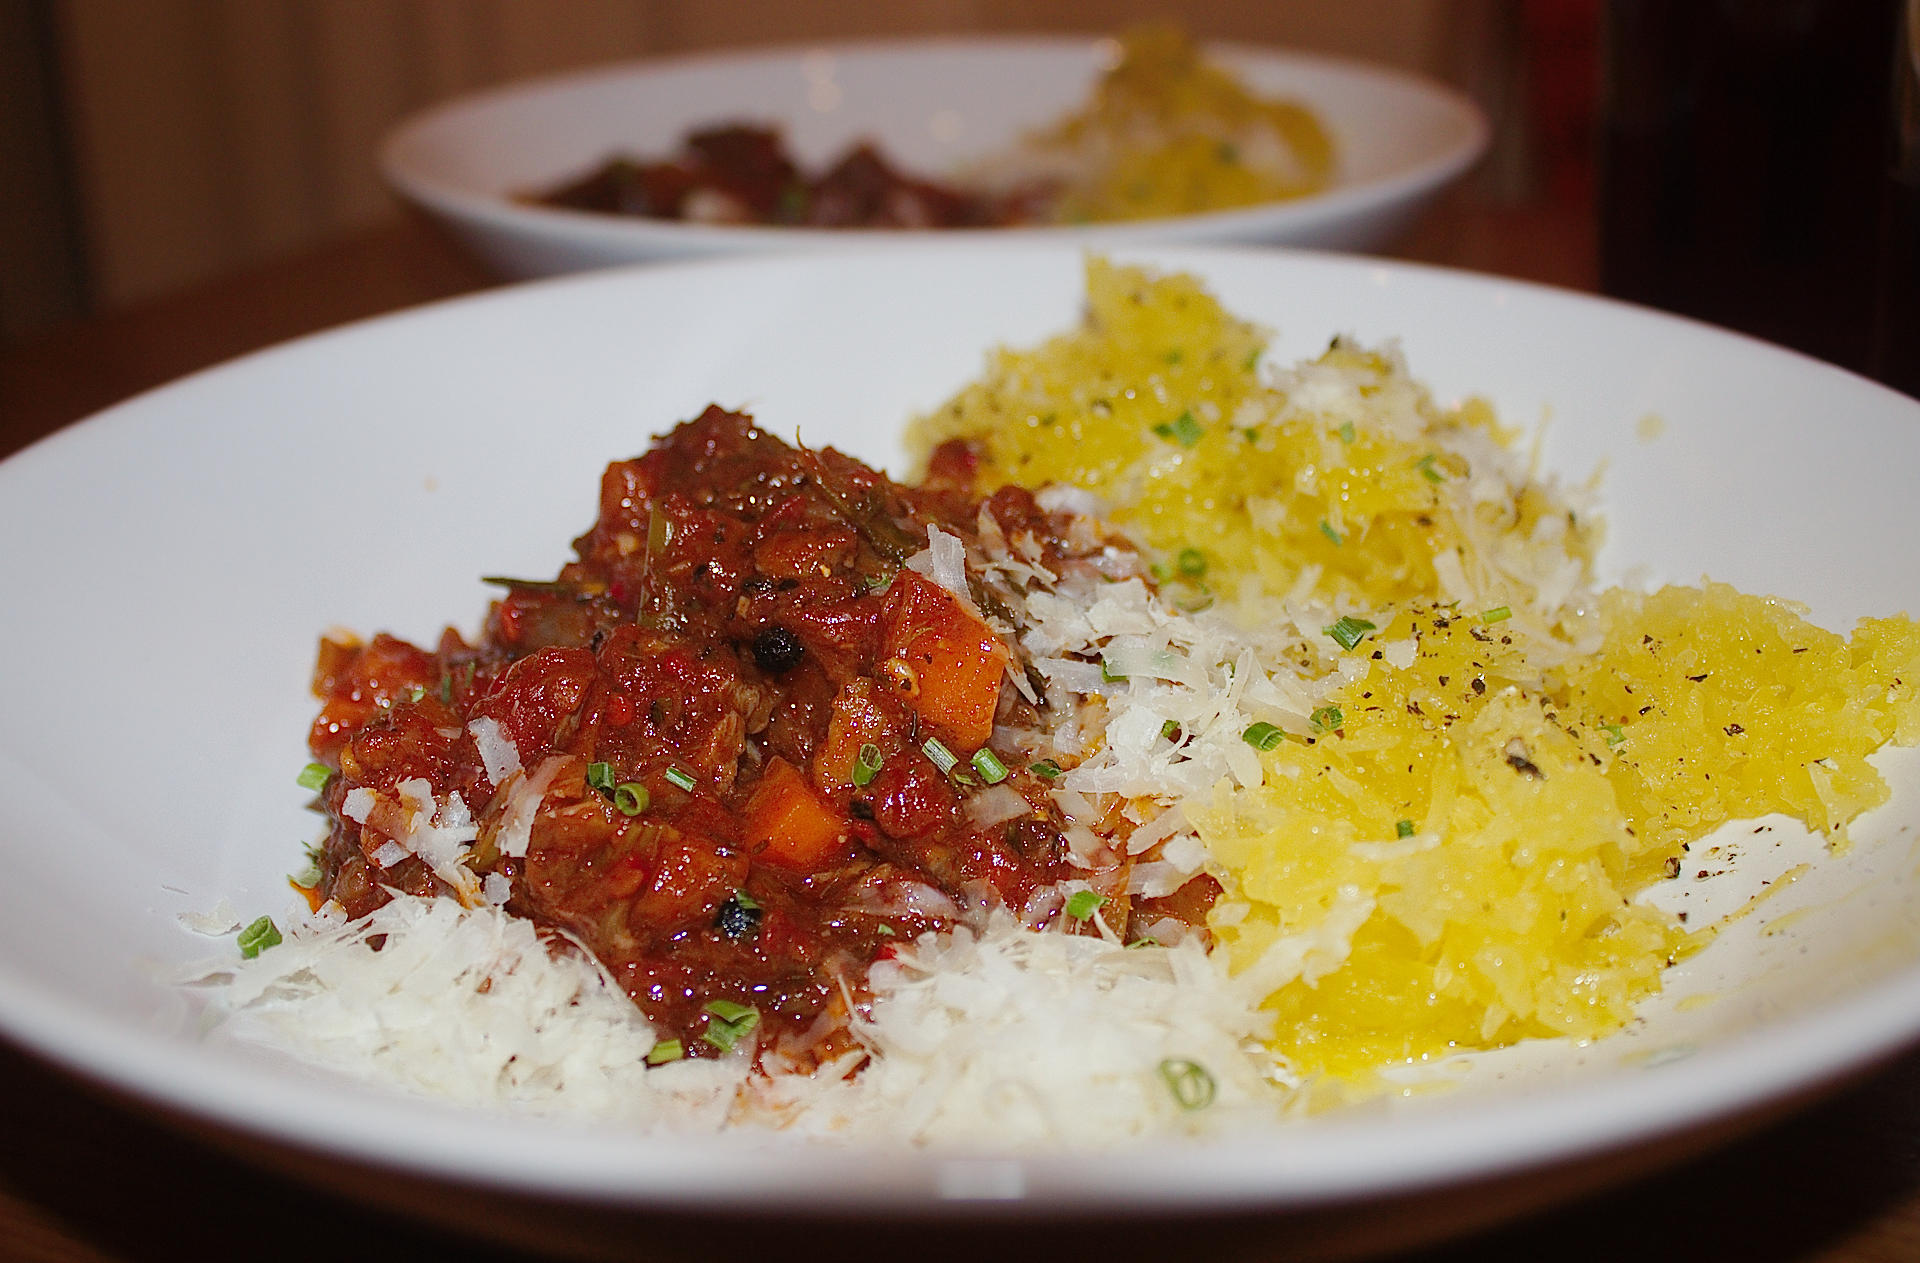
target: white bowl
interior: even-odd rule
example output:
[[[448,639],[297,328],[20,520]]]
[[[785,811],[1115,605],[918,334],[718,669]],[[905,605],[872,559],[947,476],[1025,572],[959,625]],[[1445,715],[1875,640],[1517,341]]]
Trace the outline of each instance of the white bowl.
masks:
[[[381,168],[394,189],[440,218],[491,266],[509,277],[531,277],[617,264],[690,256],[845,246],[852,240],[897,243],[916,234],[893,231],[699,225],[540,207],[514,199],[581,175],[617,153],[665,157],[693,127],[735,120],[778,123],[803,166],[827,162],[856,139],[871,138],[907,171],[938,176],[969,159],[999,150],[1082,102],[1112,50],[1110,40],[960,38],[805,47],[638,62],[511,86],[437,107],[397,128],[381,148]],[[1322,194],[1253,208],[1109,225],[942,231],[966,239],[1072,241],[1103,247],[1132,242],[1240,242],[1368,251],[1392,240],[1433,196],[1484,152],[1489,130],[1481,111],[1462,94],[1407,73],[1326,57],[1228,45],[1207,50],[1257,91],[1299,98],[1316,110],[1338,144],[1337,176]]]
[[[600,469],[711,402],[749,407],[769,430],[897,464],[902,423],[976,375],[994,344],[1028,344],[1078,318],[1082,255],[1074,246],[968,248],[924,240],[914,248],[658,266],[511,288],[358,325],[251,356],[123,404],[0,463],[0,586],[10,594],[0,644],[9,675],[0,746],[0,1033],[178,1114],[324,1161],[599,1207],[977,1215],[985,1197],[1002,1213],[1107,1215],[1234,1208],[1365,1219],[1378,1202],[1560,1164],[1616,1174],[1831,1085],[1920,1036],[1920,764],[1909,750],[1884,761],[1896,798],[1855,826],[1852,851],[1826,856],[1781,825],[1736,865],[1751,884],[1810,854],[1813,868],[1680,967],[1635,1027],[1584,1048],[1543,1041],[1476,1062],[1456,1090],[1324,1116],[1223,1141],[1074,1152],[938,1152],[745,1134],[659,1139],[603,1126],[448,1107],[309,1070],[257,1048],[201,1040],[191,1004],[164,974],[219,949],[177,921],[226,899],[249,915],[287,905],[286,874],[317,823],[293,777],[303,762],[315,637],[334,624],[430,639],[449,620],[471,632],[488,601],[482,573],[550,574],[594,513]],[[1803,600],[1820,623],[1920,608],[1920,504],[1907,485],[1920,460],[1920,404],[1815,361],[1693,323],[1536,286],[1374,261],[1267,251],[1137,249],[1118,256],[1197,271],[1232,309],[1277,329],[1276,356],[1311,356],[1335,333],[1395,339],[1442,400],[1484,392],[1512,424],[1544,428],[1543,466],[1579,478],[1605,462],[1606,573],[1691,582],[1703,575]]]

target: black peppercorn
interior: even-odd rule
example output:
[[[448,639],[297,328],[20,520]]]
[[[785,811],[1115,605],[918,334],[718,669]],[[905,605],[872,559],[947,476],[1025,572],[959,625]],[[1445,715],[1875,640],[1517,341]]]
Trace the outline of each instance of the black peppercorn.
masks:
[[[744,902],[737,895],[730,898],[721,905],[716,916],[715,925],[727,937],[737,940],[751,937],[757,932],[762,913],[758,905]]]
[[[754,660],[761,670],[771,675],[783,675],[797,666],[805,653],[805,647],[796,635],[785,627],[774,625],[761,630],[755,637],[751,646]]]

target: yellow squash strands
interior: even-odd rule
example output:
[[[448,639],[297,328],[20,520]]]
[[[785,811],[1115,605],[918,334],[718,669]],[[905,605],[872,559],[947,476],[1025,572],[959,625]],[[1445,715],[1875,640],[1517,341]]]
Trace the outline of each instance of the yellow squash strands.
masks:
[[[1284,390],[1261,383],[1257,371],[1266,333],[1231,316],[1189,276],[1156,278],[1094,258],[1089,262],[1087,323],[1031,351],[999,350],[984,377],[915,425],[912,441],[924,450],[948,438],[972,439],[983,452],[981,485],[1068,483],[1093,491],[1111,506],[1111,517],[1156,552],[1198,599],[1249,576],[1271,594],[1305,591],[1375,603],[1442,594],[1451,599],[1505,595],[1501,572],[1533,573],[1541,558],[1579,578],[1594,549],[1590,530],[1543,486],[1471,479],[1475,458],[1498,447],[1504,437],[1484,401],[1443,413],[1391,355],[1338,342],[1316,363],[1298,366]],[[1191,582],[1195,552],[1205,564],[1206,583]]]
[[[1359,1080],[1384,1064],[1549,1035],[1589,1038],[1616,1030],[1698,932],[1633,897],[1671,873],[1685,846],[1726,821],[1783,811],[1832,836],[1887,792],[1866,756],[1885,742],[1920,739],[1920,628],[1905,617],[1864,622],[1850,641],[1806,622],[1788,604],[1715,585],[1642,594],[1587,589],[1595,529],[1570,496],[1524,471],[1484,403],[1439,410],[1390,353],[1336,343],[1321,359],[1260,380],[1253,366],[1264,339],[1185,277],[1161,277],[1090,261],[1087,323],[1031,351],[998,352],[985,378],[917,425],[922,444],[965,437],[981,452],[980,484],[1068,482],[1096,492],[1160,557],[1166,592],[1187,605],[1229,597],[1252,619],[1301,624],[1294,664],[1327,687],[1306,729],[1260,734],[1263,781],[1185,804],[1225,891],[1210,924],[1236,973],[1259,982],[1278,1018],[1273,1046],[1297,1073]],[[1318,973],[1288,966],[1298,942],[1342,933],[1346,950]]]
[[[1305,196],[1326,187],[1334,166],[1334,144],[1313,113],[1299,103],[1256,96],[1225,70],[1207,63],[1179,28],[1157,25],[1137,28],[1122,35],[1122,59],[1099,81],[1089,105],[1023,142],[1016,164],[1053,168],[1066,180],[1054,217],[1066,222],[1126,220],[1228,209]]]

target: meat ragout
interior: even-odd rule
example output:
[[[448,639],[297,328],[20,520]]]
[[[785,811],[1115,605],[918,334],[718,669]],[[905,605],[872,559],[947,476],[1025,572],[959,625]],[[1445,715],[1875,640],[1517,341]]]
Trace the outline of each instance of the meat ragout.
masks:
[[[980,504],[939,477],[966,453],[944,452],[927,487],[905,488],[836,451],[795,449],[716,406],[602,476],[598,518],[554,580],[505,578],[477,645],[449,629],[431,651],[382,634],[362,644],[322,640],[313,685],[323,704],[309,736],[314,757],[335,770],[319,801],[331,820],[314,893],[358,917],[399,892],[488,899],[590,950],[684,1056],[728,1052],[745,1031],[816,1058],[844,1049],[849,1011],[863,1002],[866,969],[893,946],[997,903],[1039,928],[1067,916],[1056,884],[1075,876],[1049,786],[1058,765],[1034,755],[1047,718],[1015,678],[1025,669],[1000,599],[970,570],[970,591],[957,593],[905,563],[928,548],[929,525],[977,547]],[[1064,524],[1012,487],[986,502],[995,522],[1060,564],[1071,550]],[[471,847],[451,866],[409,834],[472,820]],[[1126,930],[1124,883],[1103,910],[1105,924]]]
[[[993,227],[1044,222],[1052,189],[1040,186],[998,194],[906,174],[869,141],[857,144],[815,175],[804,171],[789,152],[781,133],[772,128],[732,124],[690,131],[675,156],[650,162],[618,156],[565,185],[533,195],[531,201],[560,208],[674,221],[821,228],[878,228],[911,229]]]

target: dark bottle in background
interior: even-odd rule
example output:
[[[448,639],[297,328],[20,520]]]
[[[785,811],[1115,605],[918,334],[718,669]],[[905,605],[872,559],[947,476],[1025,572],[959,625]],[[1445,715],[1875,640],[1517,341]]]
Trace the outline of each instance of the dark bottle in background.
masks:
[[[1892,386],[1920,398],[1920,0],[1905,0],[1903,24],[1895,44],[1890,162],[1884,193],[1872,374]]]
[[[1610,0],[1604,11],[1600,173],[1601,285],[1608,293],[1745,331],[1865,373],[1876,365],[1876,307],[1881,295],[1882,220],[1891,151],[1890,100],[1896,29],[1905,0]]]

